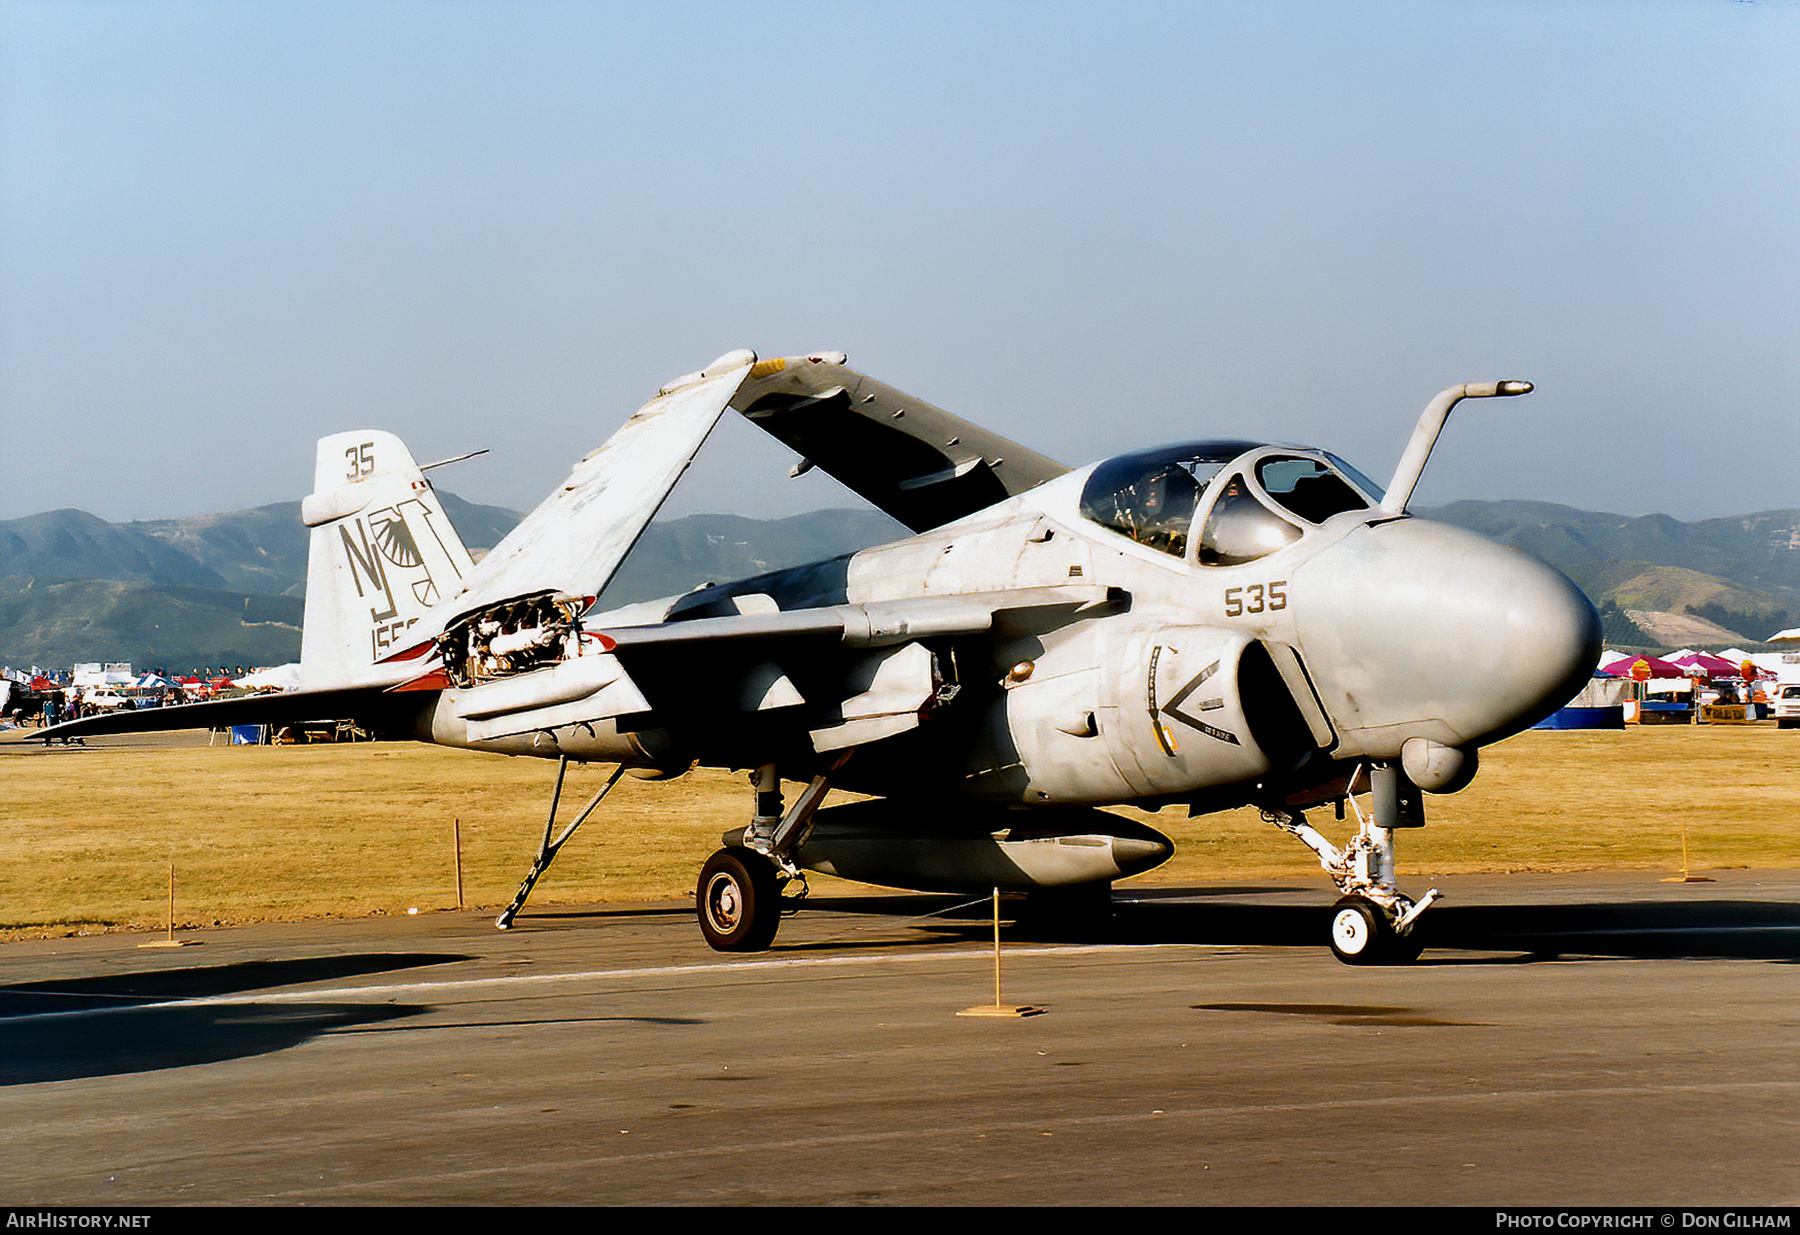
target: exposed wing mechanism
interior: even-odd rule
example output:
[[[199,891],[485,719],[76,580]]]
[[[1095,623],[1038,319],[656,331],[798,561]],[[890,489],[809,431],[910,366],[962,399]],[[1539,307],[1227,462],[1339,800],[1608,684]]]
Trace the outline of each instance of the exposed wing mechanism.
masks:
[[[1055,461],[849,368],[841,352],[760,361],[731,400],[731,407],[803,456],[795,474],[816,466],[916,532],[935,528],[1034,487],[1069,470]]]
[[[432,634],[481,609],[529,595],[555,594],[573,597],[595,597],[602,591],[687,467],[755,363],[755,353],[744,350],[727,354],[702,371],[668,384],[602,445],[581,460],[566,481],[495,547],[440,609],[445,617]]]

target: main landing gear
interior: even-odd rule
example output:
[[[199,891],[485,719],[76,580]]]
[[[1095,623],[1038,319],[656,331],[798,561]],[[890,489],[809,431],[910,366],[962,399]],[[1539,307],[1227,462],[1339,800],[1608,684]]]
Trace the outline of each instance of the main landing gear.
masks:
[[[810,830],[812,816],[829,791],[830,777],[848,756],[848,751],[826,773],[815,778],[785,813],[775,766],[760,767],[750,776],[756,791],[757,809],[749,826],[724,838],[726,847],[714,853],[702,867],[696,887],[697,916],[703,937],[713,949],[725,952],[766,951],[776,935],[782,910],[806,895],[805,875],[791,856]],[[509,929],[542,874],[575,831],[595,810],[627,769],[621,764],[559,834],[555,826],[569,758],[561,757],[539,854],[512,901],[496,920],[498,929]],[[796,887],[799,895],[783,896]]]
[[[775,863],[759,852],[740,846],[729,846],[714,853],[701,868],[696,891],[697,916],[704,939],[717,952],[743,952],[767,950],[779,926],[781,875]]]
[[[764,764],[749,776],[757,798],[754,819],[742,832],[725,835],[725,847],[714,853],[703,866],[696,887],[696,912],[702,934],[709,946],[720,952],[750,952],[767,950],[776,935],[783,907],[805,897],[805,876],[792,856],[810,830],[812,816],[830,790],[830,771],[815,778],[785,813],[776,766]],[[785,890],[798,887],[798,896],[783,898]]]
[[[1398,766],[1376,765],[1369,771],[1374,808],[1366,819],[1352,798],[1347,797],[1360,825],[1358,834],[1341,850],[1308,825],[1302,813],[1272,808],[1263,809],[1263,817],[1301,840],[1317,853],[1322,867],[1344,893],[1334,906],[1328,940],[1334,955],[1343,963],[1353,965],[1407,964],[1417,959],[1424,945],[1412,931],[1420,915],[1441,896],[1435,887],[1416,902],[1399,891],[1393,881],[1395,863],[1393,833],[1396,828],[1423,826],[1423,812],[1418,789],[1405,781]]]

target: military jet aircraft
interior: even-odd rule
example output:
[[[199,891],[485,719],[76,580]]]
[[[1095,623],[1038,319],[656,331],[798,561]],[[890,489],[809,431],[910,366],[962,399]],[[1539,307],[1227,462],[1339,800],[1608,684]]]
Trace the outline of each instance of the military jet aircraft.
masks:
[[[1318,448],[1211,439],[1131,452],[1074,470],[854,371],[840,353],[766,359],[740,350],[664,387],[477,565],[406,447],[389,433],[357,431],[324,437],[302,518],[311,530],[300,692],[74,722],[42,735],[346,717],[382,735],[560,761],[540,858],[500,924],[506,925],[553,854],[624,773],[673,778],[699,764],[750,771],[750,817],[701,868],[695,893],[701,933],[715,950],[765,950],[809,871],[919,890],[1097,891],[1166,859],[1173,847],[1163,834],[1100,809],[1123,804],[1200,814],[1247,804],[1312,848],[1340,891],[1328,942],[1345,963],[1386,963],[1417,957],[1416,921],[1438,893],[1412,899],[1395,885],[1395,831],[1423,824],[1421,792],[1454,793],[1476,774],[1479,749],[1534,724],[1574,695],[1596,662],[1601,628],[1592,603],[1556,570],[1475,534],[1409,515],[1406,507],[1451,409],[1462,399],[1524,395],[1529,382],[1456,385],[1429,403],[1386,489]],[[913,536],[843,557],[602,612],[595,601],[725,410],[734,409],[835,477],[910,528]],[[567,762],[613,762],[613,777],[553,839]],[[1358,827],[1341,848],[1306,823],[1305,809],[1350,806]],[[832,789],[870,796],[826,806]],[[787,802],[782,781],[807,783]]]

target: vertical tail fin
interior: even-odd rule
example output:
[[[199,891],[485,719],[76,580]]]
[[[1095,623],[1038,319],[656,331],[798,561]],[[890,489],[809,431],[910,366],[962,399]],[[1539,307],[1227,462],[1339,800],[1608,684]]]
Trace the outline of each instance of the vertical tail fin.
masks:
[[[302,519],[311,532],[301,660],[301,678],[308,688],[348,685],[385,677],[371,668],[440,597],[456,592],[473,567],[472,559],[449,521],[441,501],[401,440],[386,431],[362,430],[330,435],[319,440],[313,492],[302,503]]]

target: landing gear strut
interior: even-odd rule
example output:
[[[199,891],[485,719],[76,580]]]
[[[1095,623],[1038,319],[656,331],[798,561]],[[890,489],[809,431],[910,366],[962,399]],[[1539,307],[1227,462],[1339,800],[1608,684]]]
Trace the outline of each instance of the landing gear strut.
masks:
[[[750,774],[757,805],[750,825],[741,831],[724,836],[725,847],[713,854],[702,868],[696,888],[696,912],[703,937],[715,951],[746,952],[767,950],[777,933],[785,889],[797,886],[802,897],[807,889],[803,872],[791,856],[810,830],[812,816],[830,790],[830,772],[815,777],[785,814],[776,767],[764,764]],[[830,769],[841,766],[847,752]]]
[[[1343,895],[1334,906],[1328,939],[1334,955],[1343,963],[1353,965],[1407,964],[1419,958],[1423,942],[1412,932],[1418,917],[1441,896],[1435,887],[1416,902],[1399,891],[1393,880],[1395,866],[1393,832],[1398,827],[1423,826],[1423,813],[1416,788],[1405,781],[1398,766],[1377,765],[1369,770],[1374,808],[1366,819],[1352,797],[1347,799],[1358,817],[1359,833],[1341,850],[1306,823],[1303,813],[1265,807],[1262,816],[1312,848]]]
[[[543,839],[539,853],[513,899],[497,918],[495,924],[497,929],[509,930],[539,879],[565,843],[598,806],[608,793],[618,782],[626,769],[624,764],[619,765],[600,789],[590,799],[560,834],[553,834],[569,758],[565,755],[559,758],[556,779]]]

